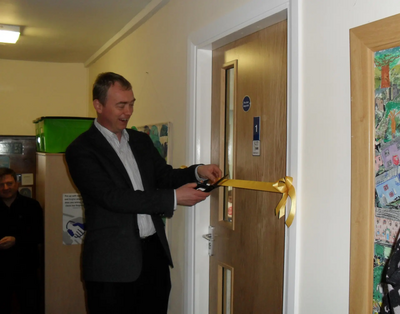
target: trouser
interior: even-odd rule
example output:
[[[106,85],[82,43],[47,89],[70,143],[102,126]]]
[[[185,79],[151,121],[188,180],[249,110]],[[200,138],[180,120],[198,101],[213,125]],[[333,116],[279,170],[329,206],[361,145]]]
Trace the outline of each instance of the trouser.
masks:
[[[17,301],[19,309],[19,313],[24,314],[38,314],[40,306],[39,305],[39,295],[40,297],[39,291],[38,277],[37,272],[33,271],[29,273],[18,274],[9,278],[1,280],[0,287],[0,314],[8,314],[12,313],[12,305],[13,295],[15,294]]]
[[[167,314],[168,302],[171,286],[169,264],[162,246],[156,234],[142,241],[143,260],[141,273],[138,279],[133,282],[102,282],[86,281],[87,303],[90,314]]]

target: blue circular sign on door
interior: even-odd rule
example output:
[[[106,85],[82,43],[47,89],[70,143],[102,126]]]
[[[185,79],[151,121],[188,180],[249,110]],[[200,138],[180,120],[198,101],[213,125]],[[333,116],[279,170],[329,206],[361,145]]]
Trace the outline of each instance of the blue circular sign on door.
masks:
[[[246,95],[243,99],[242,106],[243,110],[246,112],[250,109],[251,103],[250,97]]]

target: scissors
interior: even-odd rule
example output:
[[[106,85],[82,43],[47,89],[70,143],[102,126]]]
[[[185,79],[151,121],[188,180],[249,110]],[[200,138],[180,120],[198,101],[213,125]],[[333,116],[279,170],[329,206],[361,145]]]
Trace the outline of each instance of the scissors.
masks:
[[[228,174],[227,174],[221,178],[213,184],[209,184],[208,181],[210,180],[205,180],[204,182],[198,183],[195,189],[205,192],[209,192],[215,189],[216,188],[220,187],[219,183],[220,183],[224,180],[230,175]]]

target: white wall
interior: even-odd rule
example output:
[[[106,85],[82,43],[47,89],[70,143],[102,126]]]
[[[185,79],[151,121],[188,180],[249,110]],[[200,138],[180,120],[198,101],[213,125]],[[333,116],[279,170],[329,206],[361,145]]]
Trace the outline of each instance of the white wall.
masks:
[[[303,314],[348,314],[349,296],[350,224],[351,142],[349,39],[349,29],[392,15],[400,13],[400,2],[396,0],[379,1],[375,0],[292,0],[299,8],[299,34],[300,76],[292,81],[299,85],[299,142],[300,178],[295,178],[295,184],[300,192],[296,225],[298,231],[297,246],[299,258],[296,262],[298,279],[295,293],[298,301],[290,313]],[[116,46],[89,68],[90,84],[98,72],[112,70],[122,74],[132,81],[138,100],[132,124],[167,121],[173,122],[173,165],[178,166],[185,162],[186,132],[189,128],[186,124],[187,64],[186,43],[190,34],[219,20],[234,10],[258,1],[200,1],[172,0],[135,32]],[[183,314],[184,244],[185,213],[182,209],[174,216],[171,245],[176,267],[172,272],[173,290],[171,298],[170,313]]]
[[[301,198],[300,244],[301,258],[300,265],[299,306],[298,313],[305,314],[348,313],[350,229],[351,140],[349,38],[349,29],[389,16],[400,13],[400,2],[396,0],[340,0],[336,1],[318,0],[304,0],[301,5],[302,39],[301,105],[303,132],[301,144],[302,163],[301,168],[303,175]]]
[[[187,141],[187,86],[187,43],[189,34],[213,21],[226,12],[226,8],[235,9],[247,0],[223,0],[217,2],[210,0],[198,1],[172,0],[132,34],[123,40],[98,60],[89,66],[89,80],[91,85],[97,74],[104,71],[114,71],[126,77],[132,84],[136,99],[134,113],[128,126],[169,121],[172,122],[172,165],[177,168],[186,163]],[[169,240],[175,268],[171,270],[172,286],[169,309],[169,313],[178,314],[184,314],[185,272],[185,256],[187,248],[185,244],[186,212],[194,208],[179,208],[169,222],[170,232]],[[208,276],[207,272],[202,276]]]

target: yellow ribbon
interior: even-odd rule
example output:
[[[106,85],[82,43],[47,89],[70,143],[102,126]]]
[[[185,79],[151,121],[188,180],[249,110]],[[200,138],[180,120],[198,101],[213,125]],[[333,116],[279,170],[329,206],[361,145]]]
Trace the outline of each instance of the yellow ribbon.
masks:
[[[293,185],[293,178],[287,176],[280,179],[274,183],[255,181],[244,180],[230,179],[226,179],[220,182],[219,185],[224,186],[229,186],[237,188],[255,190],[271,192],[279,193],[283,194],[281,199],[277,206],[275,212],[277,216],[279,213],[279,219],[285,215],[285,208],[288,195],[291,199],[291,207],[286,223],[289,228],[293,221],[295,216],[296,206],[296,198],[295,189]]]
[[[291,208],[287,219],[285,223],[289,228],[294,220],[296,209],[296,196],[295,189],[293,185],[293,177],[285,176],[274,183],[255,181],[232,179],[226,179],[221,181],[218,185],[227,187],[229,186],[237,188],[255,190],[271,192],[278,193],[283,193],[282,197],[276,208],[275,213],[277,216],[279,213],[279,219],[285,215],[285,208],[288,195],[291,199]],[[179,167],[182,169],[186,168],[186,166]]]

